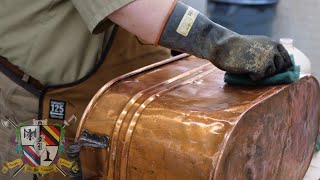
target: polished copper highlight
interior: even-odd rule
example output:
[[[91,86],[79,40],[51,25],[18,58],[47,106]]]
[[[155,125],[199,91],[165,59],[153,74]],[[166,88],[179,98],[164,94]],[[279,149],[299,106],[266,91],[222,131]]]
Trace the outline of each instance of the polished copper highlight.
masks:
[[[184,54],[138,70],[120,77],[106,84],[93,98],[87,108],[81,120],[77,135],[84,129],[100,135],[106,135],[110,137],[110,147],[106,149],[82,148],[80,154],[82,171],[85,179],[146,180],[157,179],[180,180],[197,179],[301,179],[308,168],[315,146],[315,142],[319,127],[319,86],[317,80],[311,76],[305,76],[295,83],[288,85],[252,87],[226,85],[223,81],[224,72],[218,69],[208,61]]]

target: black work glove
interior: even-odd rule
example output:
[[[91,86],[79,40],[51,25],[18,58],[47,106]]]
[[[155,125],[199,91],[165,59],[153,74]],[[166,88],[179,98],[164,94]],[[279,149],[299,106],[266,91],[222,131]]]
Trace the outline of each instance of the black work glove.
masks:
[[[230,73],[239,74],[247,74],[254,80],[258,80],[268,76],[286,71],[292,68],[293,64],[288,53],[282,45],[266,37],[260,36],[248,36],[240,35],[219,25],[214,23],[206,17],[200,13],[180,2],[177,2],[175,8],[169,18],[162,32],[159,42],[160,45],[179,51],[186,52],[195,56],[209,60],[216,66],[221,69]]]

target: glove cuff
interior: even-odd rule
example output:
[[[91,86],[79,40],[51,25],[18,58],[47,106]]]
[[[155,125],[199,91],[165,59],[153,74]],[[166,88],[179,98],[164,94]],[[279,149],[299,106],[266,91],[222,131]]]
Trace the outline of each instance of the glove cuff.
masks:
[[[171,6],[166,16],[166,17],[163,22],[159,31],[155,42],[155,46],[158,46],[158,44],[160,40],[162,33],[170,17],[176,6],[178,0],[174,0],[174,1]]]
[[[162,46],[178,51],[188,53],[204,59],[212,60],[221,45],[226,43],[230,37],[237,36],[239,35],[215,23],[199,12],[191,7],[186,5],[182,2],[178,1],[164,26],[161,33],[159,33],[160,37],[157,43]]]

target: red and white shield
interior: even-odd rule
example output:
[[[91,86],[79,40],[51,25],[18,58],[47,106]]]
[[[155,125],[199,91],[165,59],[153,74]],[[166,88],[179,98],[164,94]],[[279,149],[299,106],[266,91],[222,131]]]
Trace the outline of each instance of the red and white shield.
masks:
[[[61,127],[53,125],[36,125],[32,126],[25,126],[20,128],[21,137],[21,142],[23,149],[23,153],[26,160],[30,166],[37,166],[41,165],[46,166],[50,166],[56,157],[59,148],[60,142]]]

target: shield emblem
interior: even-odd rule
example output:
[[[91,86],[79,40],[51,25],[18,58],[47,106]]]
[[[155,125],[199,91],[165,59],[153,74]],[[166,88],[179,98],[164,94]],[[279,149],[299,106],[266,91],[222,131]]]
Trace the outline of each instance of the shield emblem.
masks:
[[[34,144],[34,147],[37,154],[41,156],[45,151],[46,147],[46,142],[41,141],[37,140]],[[40,136],[40,138],[44,138],[42,137]]]
[[[61,127],[53,125],[46,125],[38,124],[40,125],[28,126],[24,126],[20,128],[20,132],[21,144],[23,148],[23,154],[25,158],[29,165],[33,167],[41,165],[44,166],[50,166],[53,162],[57,155],[58,149],[59,149],[60,141]]]

